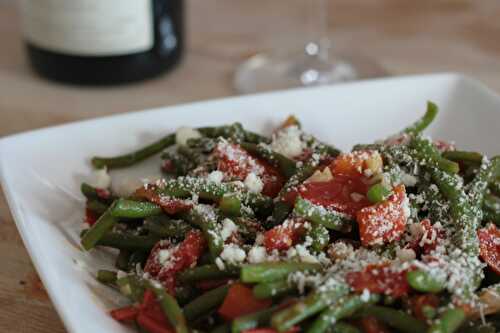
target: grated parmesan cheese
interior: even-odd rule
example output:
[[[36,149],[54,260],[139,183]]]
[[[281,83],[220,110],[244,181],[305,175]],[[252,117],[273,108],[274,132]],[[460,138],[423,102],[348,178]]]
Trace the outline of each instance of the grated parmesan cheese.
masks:
[[[259,193],[263,191],[264,185],[261,179],[254,173],[249,173],[246,177],[244,181],[245,186],[247,187],[250,192]]]
[[[184,127],[179,127],[176,132],[176,137],[175,135],[176,140],[176,144],[181,145],[186,145],[188,140],[191,139],[201,138],[201,133],[198,131],[190,127],[188,127],[182,126]]]
[[[289,126],[277,132],[273,135],[273,140],[271,144],[271,149],[276,152],[281,154],[289,158],[295,157],[301,154],[305,147],[305,143],[301,139],[302,132],[298,126]]]

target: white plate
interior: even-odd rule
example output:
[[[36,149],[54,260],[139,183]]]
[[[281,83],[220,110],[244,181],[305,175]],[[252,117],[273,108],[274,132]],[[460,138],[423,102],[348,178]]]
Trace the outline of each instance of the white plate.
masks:
[[[111,319],[106,311],[122,301],[115,293],[97,284],[92,276],[96,269],[110,267],[112,262],[110,253],[101,250],[84,253],[78,248],[78,234],[83,215],[83,198],[79,192],[79,183],[90,171],[89,158],[94,155],[116,155],[138,147],[182,125],[196,126],[221,124],[239,121],[251,129],[268,132],[289,114],[295,114],[300,118],[306,131],[312,132],[322,139],[345,149],[356,143],[369,142],[396,132],[423,114],[427,100],[435,101],[441,108],[439,117],[428,133],[441,139],[455,140],[459,147],[478,150],[491,154],[499,153],[500,123],[500,98],[477,82],[454,74],[431,75],[388,79],[219,100],[109,117],[40,130],[0,139],[0,172],[2,185],[19,231],[45,286],[68,330],[75,333],[102,332],[129,332],[130,330]]]

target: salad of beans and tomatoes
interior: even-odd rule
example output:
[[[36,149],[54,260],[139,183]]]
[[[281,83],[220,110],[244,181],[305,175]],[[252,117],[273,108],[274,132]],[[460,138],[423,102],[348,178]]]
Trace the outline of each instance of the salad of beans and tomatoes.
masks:
[[[94,157],[91,162],[99,174],[106,177],[108,170],[132,166],[158,153],[161,157],[162,178],[146,180],[127,189],[106,181],[91,185],[85,182],[81,188],[86,200],[86,216],[80,242],[84,250],[105,247],[116,249],[116,269],[97,271],[97,280],[129,298],[129,306],[110,311],[111,317],[142,332],[159,333],[215,332],[250,333],[402,332],[407,333],[500,332],[500,157],[488,157],[480,153],[458,150],[453,144],[432,139],[422,134],[438,114],[438,107],[430,101],[422,118],[394,135],[369,144],[358,144],[349,152],[342,152],[305,132],[297,118],[290,116],[268,136],[251,132],[238,123],[218,127],[182,128],[135,152],[111,158]]]

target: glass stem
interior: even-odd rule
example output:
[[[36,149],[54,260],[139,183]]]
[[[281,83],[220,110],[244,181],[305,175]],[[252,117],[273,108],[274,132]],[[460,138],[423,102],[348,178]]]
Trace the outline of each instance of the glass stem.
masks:
[[[311,41],[307,44],[305,49],[307,54],[317,57],[321,62],[328,62],[331,45],[331,42],[329,36],[329,0],[309,0],[307,3],[309,11],[309,21],[311,32]]]

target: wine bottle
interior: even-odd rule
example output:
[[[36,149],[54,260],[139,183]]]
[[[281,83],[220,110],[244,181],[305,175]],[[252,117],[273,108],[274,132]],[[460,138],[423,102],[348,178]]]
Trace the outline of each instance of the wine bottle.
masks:
[[[183,48],[183,0],[20,0],[23,31],[28,57],[35,71],[45,77],[53,80],[79,84],[119,84],[154,77],[174,67],[180,60]]]

